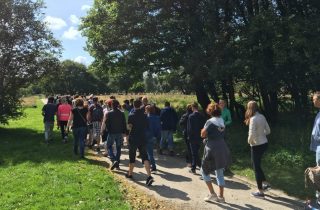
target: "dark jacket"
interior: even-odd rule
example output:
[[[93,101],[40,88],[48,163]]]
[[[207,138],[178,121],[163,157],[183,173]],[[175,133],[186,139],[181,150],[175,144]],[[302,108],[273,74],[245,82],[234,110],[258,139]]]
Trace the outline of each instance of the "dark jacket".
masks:
[[[188,138],[190,143],[201,143],[202,141],[201,134],[201,130],[203,127],[205,123],[205,117],[201,114],[198,112],[193,112],[193,113],[189,115],[187,126],[187,130]]]
[[[155,138],[159,139],[160,137],[161,128],[160,121],[160,117],[154,114],[149,114],[151,115],[147,116],[148,122],[148,127],[146,133],[147,138],[150,139],[155,137]]]
[[[183,134],[186,139],[187,137],[187,125],[189,116],[192,112],[193,111],[188,111],[182,115],[180,119],[179,124],[182,129]]]
[[[161,124],[161,129],[164,130],[170,130],[175,131],[176,129],[177,124],[178,120],[177,114],[173,108],[169,107],[165,107],[165,108],[161,110],[160,116]]]
[[[109,133],[110,134],[124,134],[127,132],[126,121],[124,113],[118,109],[113,109],[113,110],[107,113],[107,115],[106,126]]]

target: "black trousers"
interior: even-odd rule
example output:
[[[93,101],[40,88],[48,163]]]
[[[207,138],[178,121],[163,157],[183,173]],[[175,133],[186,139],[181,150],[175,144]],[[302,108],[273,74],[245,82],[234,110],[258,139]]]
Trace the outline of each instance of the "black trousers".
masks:
[[[64,137],[67,136],[66,132],[67,122],[69,121],[59,121],[59,125],[61,133],[62,139],[66,138]]]
[[[253,168],[255,173],[255,176],[257,184],[258,189],[262,190],[262,182],[267,180],[266,179],[264,173],[261,167],[261,162],[263,155],[267,149],[268,145],[268,143],[267,143],[260,145],[251,147],[251,156],[253,164]]]
[[[184,132],[184,138],[186,145],[187,148],[186,153],[186,163],[190,163],[191,165],[192,161],[191,152],[191,148],[190,143],[189,143],[187,134]]]
[[[198,165],[200,158],[199,159],[199,154],[200,144],[194,143],[190,143],[191,152],[192,160],[192,164],[191,162],[192,166],[192,170],[195,170],[197,165]]]

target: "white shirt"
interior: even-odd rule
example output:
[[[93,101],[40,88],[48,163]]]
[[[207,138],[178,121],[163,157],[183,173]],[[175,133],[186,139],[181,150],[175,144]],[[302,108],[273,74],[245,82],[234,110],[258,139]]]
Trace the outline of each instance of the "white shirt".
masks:
[[[270,128],[264,116],[258,112],[256,112],[256,114],[252,117],[250,119],[249,129],[248,142],[250,145],[251,146],[255,146],[264,144],[268,142],[266,135],[270,134]]]

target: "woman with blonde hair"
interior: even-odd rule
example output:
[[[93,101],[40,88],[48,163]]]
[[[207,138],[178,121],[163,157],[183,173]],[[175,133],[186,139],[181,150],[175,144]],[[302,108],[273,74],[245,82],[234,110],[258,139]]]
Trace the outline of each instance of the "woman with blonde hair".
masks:
[[[258,112],[258,107],[257,102],[253,101],[249,101],[247,105],[247,109],[245,115],[245,123],[248,127],[249,125],[248,142],[251,147],[251,156],[253,164],[253,168],[255,173],[256,182],[257,182],[258,191],[250,193],[251,195],[257,198],[264,198],[264,191],[271,187],[267,182],[263,171],[261,167],[261,162],[263,155],[267,149],[268,145],[268,141],[266,135],[270,134],[270,128],[264,116]]]
[[[231,158],[230,151],[224,139],[225,137],[225,126],[224,121],[221,117],[221,111],[220,107],[216,104],[209,104],[206,111],[211,117],[205,124],[201,132],[201,137],[206,139],[204,141],[205,145],[202,163],[201,170],[200,170],[203,180],[205,181],[210,193],[204,200],[207,202],[225,202],[224,195],[224,188],[225,184],[224,175],[224,169],[229,167],[231,163]],[[219,191],[218,196],[214,191],[211,180],[210,173],[212,173],[214,172],[216,176],[217,184],[219,187]]]

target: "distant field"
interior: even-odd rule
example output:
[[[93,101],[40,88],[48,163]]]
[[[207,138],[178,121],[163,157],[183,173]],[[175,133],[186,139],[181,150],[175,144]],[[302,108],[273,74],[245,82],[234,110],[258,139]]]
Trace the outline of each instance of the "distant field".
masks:
[[[170,93],[168,94],[154,94],[134,95],[133,94],[123,95],[114,94],[108,95],[100,95],[98,96],[100,100],[104,100],[108,99],[112,95],[116,97],[119,101],[122,104],[125,99],[131,99],[131,98],[135,99],[139,97],[147,96],[148,99],[150,103],[156,103],[157,107],[163,108],[164,106],[165,101],[169,101],[173,107],[177,109],[177,111],[184,110],[188,104],[192,103],[197,100],[195,95],[171,94],[172,93]]]
[[[23,97],[22,100],[22,106],[25,107],[33,107],[37,105],[37,99],[39,99],[39,96],[31,96],[27,97]]]

